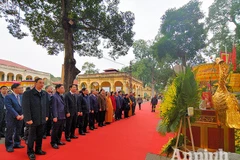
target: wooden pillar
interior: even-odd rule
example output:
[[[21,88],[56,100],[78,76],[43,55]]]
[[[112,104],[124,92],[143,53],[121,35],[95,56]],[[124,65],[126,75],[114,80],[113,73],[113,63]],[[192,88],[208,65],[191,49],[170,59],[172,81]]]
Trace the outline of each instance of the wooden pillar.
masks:
[[[111,84],[110,88],[111,86],[110,91],[112,91],[114,92],[115,91],[114,82],[110,82],[110,86]]]

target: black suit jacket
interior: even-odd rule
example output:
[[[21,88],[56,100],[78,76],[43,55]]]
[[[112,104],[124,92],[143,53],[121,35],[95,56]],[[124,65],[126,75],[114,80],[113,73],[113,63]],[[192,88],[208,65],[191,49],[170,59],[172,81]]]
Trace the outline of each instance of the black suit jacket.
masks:
[[[0,92],[0,112],[3,112],[4,106],[4,98]]]
[[[50,116],[49,115],[49,100],[48,93],[42,90],[43,91],[39,92],[34,88],[32,90],[26,91],[24,92],[22,100],[22,104],[24,117],[24,121],[26,122],[32,120],[33,122],[32,126],[36,126],[47,123],[46,122],[46,117]]]
[[[69,92],[67,92],[64,97],[65,105],[66,113],[70,113],[70,116],[74,116],[72,115],[77,114],[77,95],[75,94],[73,95]]]

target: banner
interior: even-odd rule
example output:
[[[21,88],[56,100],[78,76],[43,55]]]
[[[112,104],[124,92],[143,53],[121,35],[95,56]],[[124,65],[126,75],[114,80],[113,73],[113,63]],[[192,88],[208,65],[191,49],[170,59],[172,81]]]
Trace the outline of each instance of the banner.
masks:
[[[237,67],[236,60],[236,47],[237,46],[233,45],[232,55],[232,59],[233,71],[235,71]]]

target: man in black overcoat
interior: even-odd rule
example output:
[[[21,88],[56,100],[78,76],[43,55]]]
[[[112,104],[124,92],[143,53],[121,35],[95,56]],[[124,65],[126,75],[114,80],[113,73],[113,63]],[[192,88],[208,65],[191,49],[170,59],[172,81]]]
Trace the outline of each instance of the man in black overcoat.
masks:
[[[47,120],[48,120],[49,110],[49,100],[48,93],[42,90],[43,86],[44,88],[44,83],[43,79],[39,78],[38,77],[35,81],[35,87],[31,90],[24,92],[22,102],[24,118],[25,122],[29,125],[29,132],[27,149],[27,153],[30,160],[35,160],[35,154],[41,155],[45,155],[47,153],[44,151],[42,151],[42,140],[44,132],[44,126]],[[33,149],[34,145],[34,141],[36,142],[35,149],[35,153]]]

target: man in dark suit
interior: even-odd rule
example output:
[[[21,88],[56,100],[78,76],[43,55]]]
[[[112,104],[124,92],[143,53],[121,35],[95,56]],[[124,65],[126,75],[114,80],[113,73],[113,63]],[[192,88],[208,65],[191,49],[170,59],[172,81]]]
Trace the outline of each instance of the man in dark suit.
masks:
[[[24,118],[25,122],[29,125],[29,134],[28,138],[27,153],[30,160],[35,160],[35,156],[36,155],[34,154],[43,155],[47,154],[46,153],[45,151],[42,151],[42,140],[44,132],[44,128],[45,124],[48,119],[49,111],[49,101],[48,94],[44,91],[42,89],[44,85],[44,81],[40,78],[35,79],[35,86],[32,90],[26,91],[24,92],[23,97],[22,103],[23,109]],[[35,149],[35,154],[33,148],[34,146],[34,141],[36,141]]]
[[[119,114],[119,119],[122,119],[122,111],[124,111],[124,104],[125,106],[124,101],[125,103],[124,97],[121,91],[118,91],[118,92],[120,103],[121,109],[120,107]]]
[[[104,123],[105,119],[106,107],[106,93],[104,89],[101,89],[98,96],[99,112],[99,119],[98,126],[101,127],[106,126]]]
[[[0,91],[1,91],[0,96],[0,140],[1,138],[1,137],[5,137],[5,130],[6,124],[5,120],[6,114],[6,108],[4,104],[4,99],[8,92],[8,90],[7,86],[1,86]]]
[[[7,152],[12,152],[15,150],[12,148],[23,148],[25,147],[20,145],[21,141],[20,137],[22,125],[23,125],[23,115],[21,101],[22,101],[20,95],[18,94],[21,94],[21,88],[20,84],[13,84],[11,87],[11,88],[13,92],[12,94],[6,96],[4,100],[4,104],[5,104],[7,110],[6,119],[6,127],[7,129],[6,134],[5,145]],[[13,138],[13,134],[14,136],[14,141]]]
[[[52,98],[52,109],[53,121],[53,125],[51,137],[51,144],[54,149],[59,149],[58,145],[65,145],[65,143],[63,142],[61,142],[61,138],[64,125],[65,120],[66,118],[65,113],[65,105],[63,97],[63,93],[65,92],[64,86],[62,84],[58,84],[55,86],[56,92]]]
[[[65,94],[64,98],[66,107],[65,106],[66,112],[66,116],[67,116],[66,120],[65,137],[68,142],[72,141],[71,140],[70,138],[71,138],[75,139],[79,137],[75,136],[75,132],[77,120],[77,95],[75,94],[77,90],[77,85],[73,84],[69,86],[70,91]]]
[[[89,124],[90,130],[98,129],[93,125],[95,124],[95,120],[97,120],[99,108],[97,94],[99,93],[94,89],[90,92],[92,93],[89,97],[90,103],[90,107],[89,120]]]
[[[85,88],[82,89],[82,93],[79,97],[78,95],[77,104],[78,110],[79,130],[79,134],[81,135],[85,135],[85,133],[90,133],[87,130],[88,120],[89,122],[89,117],[90,105],[88,95],[88,90]]]
[[[121,98],[118,93],[119,92],[115,92],[116,105],[115,118],[116,122],[118,120],[120,120],[121,115],[120,111],[121,113]]]
[[[52,109],[51,102],[53,90],[53,87],[49,85],[45,87],[45,91],[48,93],[49,101],[49,108],[50,106],[49,110],[49,114],[48,119],[45,126],[44,130],[44,134],[43,138],[46,139],[47,136],[50,136],[50,132],[52,128]]]
[[[150,112],[155,112],[156,104],[157,106],[158,102],[157,95],[156,95],[151,99],[152,111]]]
[[[132,115],[135,115],[136,102],[135,93],[130,92],[130,98],[132,102]]]

